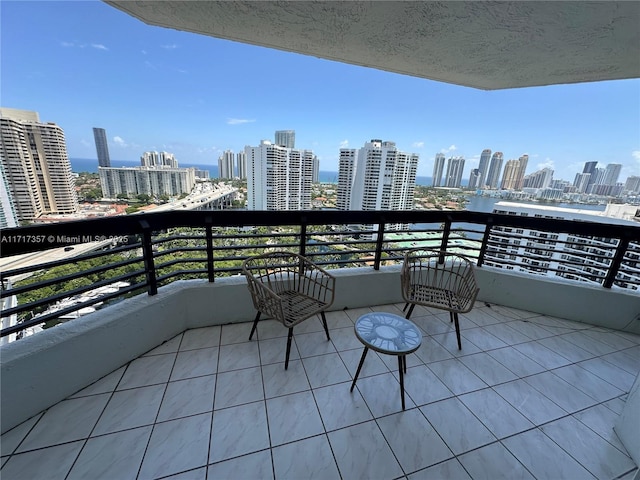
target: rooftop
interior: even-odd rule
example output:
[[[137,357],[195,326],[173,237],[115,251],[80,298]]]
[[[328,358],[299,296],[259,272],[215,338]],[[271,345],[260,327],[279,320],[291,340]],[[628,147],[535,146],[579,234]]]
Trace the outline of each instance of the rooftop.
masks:
[[[411,478],[510,478],[632,479],[639,471],[612,429],[640,367],[640,336],[481,302],[468,314],[461,315],[462,351],[457,350],[454,330],[445,313],[416,306],[412,319],[424,333],[421,349],[407,357],[408,372],[405,378],[408,410],[401,412],[396,358],[370,352],[353,394],[348,391],[363,348],[352,331],[355,320],[365,312],[381,310],[402,315],[402,303],[328,312],[331,341],[327,341],[320,322],[314,318],[296,327],[289,371],[283,369],[286,329],[270,319],[259,324],[257,341],[248,342],[249,322],[187,330],[1,436],[3,478],[172,478],[176,479],[235,478]]]

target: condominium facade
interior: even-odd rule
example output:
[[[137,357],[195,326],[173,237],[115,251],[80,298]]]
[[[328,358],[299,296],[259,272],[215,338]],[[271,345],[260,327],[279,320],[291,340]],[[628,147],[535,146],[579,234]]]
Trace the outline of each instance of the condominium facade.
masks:
[[[0,164],[0,229],[6,228],[10,228],[19,226],[17,211],[10,192],[9,182],[4,170],[5,169],[1,161]]]
[[[244,151],[236,153],[237,174],[239,178],[243,180],[247,178],[247,164],[246,155]]]
[[[444,171],[445,160],[445,156],[442,152],[435,155],[434,165],[432,178],[433,184],[432,182],[433,187],[438,187],[442,186],[442,179]]]
[[[109,153],[108,146],[107,138],[105,129],[101,128],[93,128],[94,138],[98,160],[98,165],[101,167],[110,167],[111,165]]]
[[[531,274],[581,281],[598,285],[606,275],[612,258],[611,247],[615,247],[615,240],[564,233],[551,233],[523,228],[493,227],[484,259],[484,266],[500,268]],[[562,219],[586,222],[594,222],[633,225],[638,226],[637,222],[606,216],[606,212],[507,202],[497,202],[492,213],[554,219]],[[637,280],[640,276],[640,253],[632,261],[636,265],[635,270],[628,268],[618,274],[614,284],[627,288],[638,289],[634,285],[626,283],[632,279]]]
[[[141,166],[146,167],[171,168],[178,168],[178,162],[174,155],[174,154],[166,152],[149,151],[142,154],[141,159]]]
[[[478,168],[479,172],[479,177],[477,181],[477,188],[481,189],[485,187],[489,166],[490,161],[492,152],[491,149],[484,149],[481,154]]]
[[[32,221],[44,214],[70,214],[78,211],[78,202],[63,130],[54,123],[40,123],[38,112],[4,108],[0,108],[0,129],[1,139],[0,160],[8,188],[8,194],[11,198],[19,221]]]
[[[315,157],[314,155],[313,164],[312,183],[319,183],[319,164],[320,164],[319,160],[316,155]]]
[[[419,158],[417,154],[399,151],[394,142],[374,139],[359,149],[340,149],[337,203],[337,208],[344,210],[408,210],[413,209],[414,204],[415,182]]]
[[[553,179],[554,170],[548,168],[544,168],[524,177],[523,182],[522,188],[540,189],[544,189],[549,187]]]
[[[311,188],[313,173],[313,160],[315,156],[313,151],[288,148],[263,139],[257,147],[245,146],[245,152],[247,163],[247,209],[252,210],[306,210],[311,208]]]
[[[465,163],[465,159],[462,157],[450,157],[447,162],[447,168],[445,178],[445,187],[453,188],[457,188],[461,187],[462,183],[462,177]]]
[[[503,153],[498,151],[493,153],[489,167],[486,180],[486,186],[490,189],[497,189],[499,181],[502,168],[503,160]]]
[[[234,163],[235,158],[234,153],[230,150],[226,150],[218,159],[218,177],[221,179],[234,179]]]
[[[275,132],[275,144],[286,148],[295,149],[295,130],[280,130]]]
[[[195,185],[196,177],[195,168],[145,167],[123,167],[119,168],[109,167],[99,167],[99,176],[104,198],[114,199],[121,195],[133,196],[143,194],[159,196],[163,195],[174,196],[192,192]]]

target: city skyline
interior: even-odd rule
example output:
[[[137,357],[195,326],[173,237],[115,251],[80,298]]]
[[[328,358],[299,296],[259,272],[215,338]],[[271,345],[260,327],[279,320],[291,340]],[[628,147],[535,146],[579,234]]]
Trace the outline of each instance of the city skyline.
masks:
[[[109,135],[108,145],[112,160],[135,161],[145,151],[172,151],[180,162],[214,165],[225,150],[237,152],[264,139],[271,140],[275,130],[296,130],[296,148],[314,150],[320,161],[320,171],[337,171],[340,148],[357,148],[373,138],[393,139],[401,150],[419,155],[418,176],[431,176],[436,153],[465,158],[464,180],[478,166],[483,149],[504,152],[504,162],[529,155],[526,175],[546,167],[554,170],[554,178],[572,181],[588,161],[622,165],[620,181],[640,173],[640,80],[630,80],[516,89],[489,92],[432,81],[146,25],[101,2],[2,2],[1,37],[3,45],[1,94],[4,107],[38,111],[43,122],[54,122],[64,130],[70,158],[96,158],[92,127],[104,128]]]

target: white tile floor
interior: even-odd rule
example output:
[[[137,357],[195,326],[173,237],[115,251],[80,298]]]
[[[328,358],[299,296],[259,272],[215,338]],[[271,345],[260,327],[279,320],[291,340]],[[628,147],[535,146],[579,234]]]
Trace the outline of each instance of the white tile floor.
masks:
[[[463,351],[457,351],[455,334],[446,314],[417,307],[411,319],[425,332],[421,349],[407,358],[406,411],[401,410],[396,358],[369,353],[353,394],[348,391],[363,348],[353,334],[353,323],[361,314],[377,309],[401,314],[401,304],[328,313],[332,341],[328,342],[317,318],[296,326],[289,370],[284,371],[285,327],[268,320],[259,324],[258,341],[247,342],[250,323],[188,330],[0,437],[3,480],[18,479],[260,479],[398,479],[515,479],[632,479],[638,470],[612,429],[640,366],[640,337],[501,307],[480,305],[461,319]]]

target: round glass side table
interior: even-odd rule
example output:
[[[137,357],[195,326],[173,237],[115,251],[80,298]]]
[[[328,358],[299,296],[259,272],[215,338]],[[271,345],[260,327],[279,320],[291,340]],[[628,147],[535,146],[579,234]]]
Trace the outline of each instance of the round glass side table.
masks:
[[[404,388],[404,373],[406,373],[406,355],[415,351],[421,346],[422,335],[414,323],[398,315],[382,312],[374,312],[363,315],[356,321],[354,329],[357,338],[365,347],[352,383],[350,391],[354,388],[366,356],[369,349],[384,354],[397,356],[399,372],[402,409],[405,410]]]

